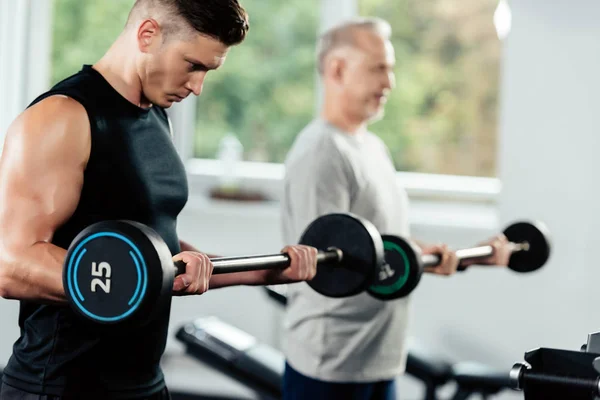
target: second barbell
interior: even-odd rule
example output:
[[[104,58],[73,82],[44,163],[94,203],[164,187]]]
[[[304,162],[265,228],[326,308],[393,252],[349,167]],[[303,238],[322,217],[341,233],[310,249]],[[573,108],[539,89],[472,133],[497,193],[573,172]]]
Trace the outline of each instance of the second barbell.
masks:
[[[420,248],[410,240],[392,235],[383,235],[382,239],[384,244],[385,262],[379,270],[374,282],[367,290],[370,295],[381,300],[391,300],[406,297],[416,288],[420,281],[425,268],[440,264],[440,256],[435,254],[422,254]],[[509,242],[512,251],[509,261],[508,268],[516,272],[525,273],[534,271],[546,264],[550,255],[551,244],[548,229],[542,222],[519,221],[510,225],[503,232]],[[493,252],[493,247],[488,245],[462,249],[455,251],[459,261],[475,260],[491,256]],[[458,271],[467,269],[459,265]]]

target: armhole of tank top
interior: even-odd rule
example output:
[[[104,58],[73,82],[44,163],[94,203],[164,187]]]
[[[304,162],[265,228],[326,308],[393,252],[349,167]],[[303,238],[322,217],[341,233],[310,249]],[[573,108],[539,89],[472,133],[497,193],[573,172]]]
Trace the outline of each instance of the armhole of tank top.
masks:
[[[168,123],[170,135],[173,140],[174,138],[174,132],[172,123],[171,119],[166,111],[163,110],[164,112]]]
[[[35,99],[30,105],[30,107],[44,100],[53,96],[64,96],[74,100],[80,104],[81,104],[85,111],[87,115],[90,126],[90,131],[94,130],[93,123],[93,117],[87,102],[83,100],[82,96],[73,95],[72,93],[68,93],[63,91],[50,91]]]

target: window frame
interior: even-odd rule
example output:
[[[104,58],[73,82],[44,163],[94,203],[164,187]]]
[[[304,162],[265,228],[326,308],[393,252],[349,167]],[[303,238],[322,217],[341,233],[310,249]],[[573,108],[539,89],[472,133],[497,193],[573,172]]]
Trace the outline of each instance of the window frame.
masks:
[[[6,131],[12,122],[32,100],[45,90],[47,90],[51,58],[51,32],[53,1],[39,0],[21,0],[17,1],[4,0],[0,2],[0,86],[4,92],[12,94],[0,99],[0,155],[2,151]]]

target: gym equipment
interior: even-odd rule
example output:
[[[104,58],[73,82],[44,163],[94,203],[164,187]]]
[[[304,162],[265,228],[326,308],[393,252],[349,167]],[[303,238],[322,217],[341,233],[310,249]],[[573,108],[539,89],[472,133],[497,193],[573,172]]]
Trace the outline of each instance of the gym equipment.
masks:
[[[424,386],[424,400],[438,400],[437,390],[452,380],[452,363],[447,360],[442,358],[435,354],[426,347],[410,341],[409,350],[407,354],[405,373],[418,379]]]
[[[316,276],[306,283],[319,293],[329,297],[346,297],[358,294],[366,290],[374,280],[378,269],[384,262],[384,251],[381,236],[373,224],[366,220],[350,214],[330,214],[318,218],[310,224],[301,237],[300,243],[324,250],[334,248],[338,250],[340,261],[335,264],[335,268],[319,268]]]
[[[547,348],[538,348],[525,353],[525,362],[516,363],[509,372],[511,388],[523,392],[525,400],[557,400],[561,399],[578,400],[594,400],[600,396],[600,331],[588,335],[587,344],[582,346],[581,351],[575,351]]]
[[[501,371],[486,365],[475,362],[470,362],[466,361],[453,364],[450,379],[456,383],[457,387],[456,391],[452,397],[452,400],[465,400],[474,395],[478,394],[482,400],[486,400],[489,396],[493,396],[502,391],[510,388],[509,376],[505,371]]]
[[[279,285],[268,285],[263,287],[269,297],[274,300],[278,303],[283,306],[287,306],[287,284],[283,284]]]
[[[277,350],[259,341],[253,336],[229,324],[214,316],[198,317],[180,326],[175,336],[184,346],[187,354],[203,362],[233,378],[256,391],[261,399],[280,399],[282,390],[281,383],[285,365],[284,356]]]
[[[422,255],[419,247],[410,241],[393,235],[382,235],[385,253],[385,263],[380,267],[375,283],[368,288],[368,293],[374,297],[383,300],[392,300],[407,296],[416,288],[421,279],[425,267],[434,266],[440,264],[440,256],[433,254]],[[511,224],[503,232],[512,246],[512,253],[508,267],[515,272],[523,273],[535,271],[543,266],[547,261],[550,255],[550,238],[547,227],[542,222],[530,222],[522,221]],[[475,260],[493,255],[493,248],[488,245],[458,250],[456,253],[460,261],[469,260]],[[458,271],[464,271],[467,267],[459,266]]]
[[[86,320],[101,325],[126,325],[131,322],[139,324],[150,318],[156,310],[169,305],[174,277],[185,272],[185,264],[180,261],[174,263],[168,247],[159,235],[147,226],[133,221],[105,221],[91,225],[78,234],[68,249],[63,272],[63,282],[67,298],[73,309]],[[299,243],[315,247],[319,250],[317,260],[319,268],[316,276],[308,283],[315,291],[330,297],[352,296],[366,290],[372,281],[379,265],[383,262],[383,247],[381,236],[370,222],[348,214],[330,214],[319,217],[309,225],[303,234]],[[213,275],[245,271],[285,268],[290,266],[290,255],[280,254],[213,258]]]
[[[439,357],[423,346],[416,343],[410,343],[406,367],[406,374],[410,375],[423,382],[425,389],[424,400],[439,400],[438,389],[451,382],[456,384],[456,389],[448,399],[455,400],[466,400],[476,395],[483,400],[509,388],[508,374],[481,363],[466,361],[452,363]]]

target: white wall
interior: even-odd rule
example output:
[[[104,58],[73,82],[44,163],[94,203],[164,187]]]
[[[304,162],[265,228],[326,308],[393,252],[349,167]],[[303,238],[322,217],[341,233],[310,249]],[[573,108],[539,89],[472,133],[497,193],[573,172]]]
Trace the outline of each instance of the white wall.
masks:
[[[538,347],[550,347],[577,350],[586,340],[587,334],[600,329],[600,320],[596,306],[600,300],[597,252],[599,236],[596,232],[600,217],[597,201],[600,191],[596,178],[600,163],[597,153],[600,143],[598,118],[600,77],[597,71],[600,64],[600,27],[597,18],[600,13],[600,3],[594,0],[561,1],[521,0],[510,2],[512,13],[512,30],[505,44],[502,88],[499,164],[503,187],[499,202],[499,217],[501,224],[522,217],[535,218],[546,222],[553,234],[553,255],[547,267],[533,274],[520,276],[497,271],[473,274],[455,279],[447,285],[432,282],[417,293],[415,304],[416,311],[413,334],[441,351],[460,359],[472,359],[507,368],[515,361],[522,360],[524,351]],[[503,398],[523,398],[507,393]]]
[[[597,153],[600,143],[598,113],[600,106],[600,77],[597,70],[600,65],[600,26],[597,18],[600,13],[600,3],[594,0],[560,1],[527,0],[511,3],[513,10],[513,29],[506,48],[503,90],[502,143],[500,157],[501,175],[504,185],[500,203],[501,219],[506,220],[520,214],[544,219],[554,233],[555,251],[551,265],[532,280],[520,281],[507,301],[512,310],[499,315],[499,324],[510,323],[511,329],[503,329],[489,338],[500,342],[504,357],[515,356],[518,350],[541,346],[576,349],[585,341],[587,333],[600,329],[600,318],[596,309],[600,296],[597,286],[600,281],[597,258],[599,236],[596,230],[600,221],[600,212],[597,201],[600,191],[596,181],[600,163]]]

